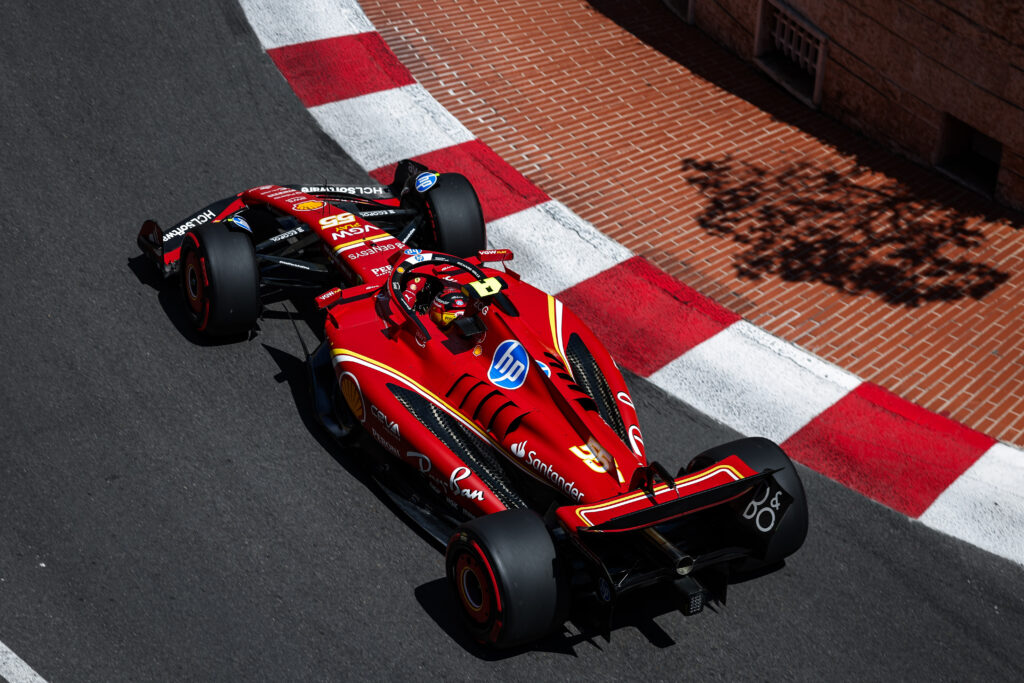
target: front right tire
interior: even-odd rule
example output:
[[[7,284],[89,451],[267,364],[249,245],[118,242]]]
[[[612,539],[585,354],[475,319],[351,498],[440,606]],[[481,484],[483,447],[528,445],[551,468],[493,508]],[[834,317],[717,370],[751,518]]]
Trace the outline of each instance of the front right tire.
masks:
[[[433,228],[433,240],[438,251],[464,258],[474,256],[481,250],[486,249],[486,230],[479,199],[469,180],[459,173],[441,173],[433,187],[425,193],[424,200]]]

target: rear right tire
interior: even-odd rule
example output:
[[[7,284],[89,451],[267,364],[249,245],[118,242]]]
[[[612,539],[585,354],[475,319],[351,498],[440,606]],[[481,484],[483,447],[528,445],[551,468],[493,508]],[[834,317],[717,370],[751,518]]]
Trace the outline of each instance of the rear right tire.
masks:
[[[795,466],[783,449],[772,441],[761,437],[752,437],[721,444],[705,451],[694,457],[680,474],[696,472],[711,466],[731,455],[737,455],[750,467],[759,473],[767,469],[778,470],[773,476],[778,485],[791,497],[792,501],[772,536],[761,560],[765,566],[779,563],[802,546],[808,530],[808,511],[805,492]]]

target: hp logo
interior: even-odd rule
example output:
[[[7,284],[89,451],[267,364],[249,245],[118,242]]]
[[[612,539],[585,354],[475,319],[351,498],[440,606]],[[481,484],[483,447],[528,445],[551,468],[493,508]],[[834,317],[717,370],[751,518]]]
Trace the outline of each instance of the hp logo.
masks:
[[[529,368],[529,359],[526,351],[520,342],[512,340],[506,340],[497,347],[488,372],[488,380],[500,388],[511,390],[518,389],[525,381]]]

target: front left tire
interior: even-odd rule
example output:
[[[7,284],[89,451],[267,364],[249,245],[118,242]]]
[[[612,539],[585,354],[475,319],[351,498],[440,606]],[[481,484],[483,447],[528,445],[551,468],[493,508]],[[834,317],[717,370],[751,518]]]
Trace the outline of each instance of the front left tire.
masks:
[[[201,334],[213,337],[224,337],[240,335],[249,332],[255,325],[260,312],[259,277],[252,243],[247,234],[231,231],[224,223],[207,223],[186,234],[180,252],[182,290],[189,319],[194,329]]]

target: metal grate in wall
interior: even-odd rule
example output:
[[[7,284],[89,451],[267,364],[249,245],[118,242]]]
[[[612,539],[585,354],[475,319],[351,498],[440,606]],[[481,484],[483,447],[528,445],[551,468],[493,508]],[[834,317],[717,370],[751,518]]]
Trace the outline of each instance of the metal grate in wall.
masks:
[[[755,63],[770,76],[812,107],[820,105],[827,45],[826,36],[793,9],[778,0],[760,0],[757,29],[755,35]]]

